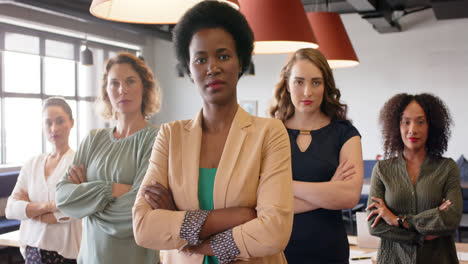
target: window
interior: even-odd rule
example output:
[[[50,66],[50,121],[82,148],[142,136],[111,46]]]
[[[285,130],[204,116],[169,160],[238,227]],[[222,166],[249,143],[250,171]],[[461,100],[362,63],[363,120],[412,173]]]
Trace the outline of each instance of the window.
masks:
[[[1,164],[23,163],[28,159],[40,153],[51,150],[51,146],[47,141],[42,130],[42,105],[44,100],[52,96],[60,96],[65,98],[72,109],[75,122],[70,134],[69,141],[71,148],[76,150],[80,142],[92,128],[101,128],[106,125],[102,119],[98,117],[94,109],[94,101],[99,93],[104,62],[109,56],[113,55],[122,48],[100,43],[88,42],[88,46],[93,52],[94,66],[84,66],[79,63],[80,52],[84,47],[79,39],[0,23],[0,121],[1,127],[0,156]]]
[[[10,97],[5,99],[5,123],[6,163],[17,163],[24,162],[25,157],[29,158],[41,152],[42,148],[42,135],[41,100],[34,98],[14,98]]]
[[[76,62],[72,60],[56,58],[44,57],[44,82],[45,94],[51,95],[74,96],[75,94],[75,79],[76,81],[75,72]]]
[[[40,93],[40,56],[31,54],[22,53],[5,51],[4,54],[4,71],[5,87],[4,91],[8,92],[17,93]]]

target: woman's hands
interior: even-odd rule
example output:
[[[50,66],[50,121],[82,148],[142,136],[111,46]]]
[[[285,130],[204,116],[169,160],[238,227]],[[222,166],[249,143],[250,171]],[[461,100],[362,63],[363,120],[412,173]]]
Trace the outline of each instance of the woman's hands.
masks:
[[[12,194],[12,196],[15,200],[19,200],[28,202],[26,209],[26,216],[32,219],[46,223],[58,223],[53,214],[55,212],[59,210],[56,207],[55,202],[31,202],[29,197],[28,192],[20,188],[19,190]]]
[[[48,212],[54,212],[59,211],[57,210],[55,202],[51,201],[53,202],[35,202],[31,204],[35,209],[35,211]],[[16,200],[27,201],[25,202],[31,203],[28,193],[28,192],[22,189],[19,189],[18,191],[12,194],[13,198]]]
[[[442,203],[439,207],[439,210],[444,211],[442,210],[447,210],[452,204],[453,203],[449,200],[445,200],[445,198],[444,198]],[[435,235],[428,235],[424,237],[424,240],[432,240],[437,238],[441,236]]]
[[[375,201],[367,207],[366,210],[371,210],[369,209],[375,208],[370,213],[367,218],[367,221],[371,221],[369,220],[375,215],[377,215],[371,227],[375,227],[379,221],[383,218],[386,223],[391,226],[398,226],[397,216],[392,213],[387,207],[383,199],[375,197],[371,197],[372,201]]]
[[[368,222],[375,215],[377,215],[371,227],[375,227],[382,217],[386,223],[391,226],[398,226],[397,216],[392,213],[387,207],[383,199],[375,197],[370,197],[374,202],[367,207],[366,210],[370,210],[374,208],[367,217]],[[452,205],[452,201],[443,199],[443,201],[439,208],[440,211],[446,210]],[[430,235],[425,237],[425,240],[430,240],[440,237],[438,236],[432,236]],[[407,223],[405,222],[403,227],[407,228]]]
[[[203,241],[200,245],[188,246],[181,250],[191,255],[195,253],[196,254],[211,256],[214,256],[214,252],[212,250],[210,244],[210,240],[207,240]]]
[[[234,227],[245,223],[258,217],[256,210],[251,208],[245,207],[233,207],[229,208],[218,209],[211,211],[202,227],[202,228],[199,234],[199,239],[204,241],[199,245],[189,246],[184,249],[185,252],[190,254],[194,253],[204,255],[215,256],[210,245],[210,241],[211,237],[217,234]]]
[[[444,211],[442,210],[447,210],[449,206],[450,207],[452,204],[453,203],[449,200],[447,200],[444,198],[442,203],[439,207],[439,210]]]
[[[127,193],[131,190],[132,186],[132,185],[123,184],[117,183],[113,183],[112,194],[115,198],[118,198]]]
[[[68,170],[69,175],[67,179],[69,181],[75,184],[79,184],[82,183],[87,182],[86,171],[84,165],[80,165],[79,167],[75,165],[74,165]]]
[[[15,200],[20,200],[28,202],[30,202],[29,196],[27,192],[28,191],[22,190],[24,189],[20,189],[16,192],[12,194],[14,195],[12,195]]]
[[[333,176],[330,181],[346,181],[351,179],[356,172],[354,171],[355,165],[351,163],[352,164],[347,164],[347,160],[345,160],[338,166]]]
[[[55,224],[59,222],[57,220],[53,213],[46,213],[39,216],[33,218],[34,220],[42,222],[48,224]]]
[[[83,165],[78,166],[74,165],[68,171],[69,175],[67,179],[69,181],[75,184],[79,184],[87,182],[86,169]],[[131,190],[132,186],[132,185],[123,184],[117,183],[113,183],[112,189],[112,193],[113,197],[118,198],[123,195],[127,193]]]
[[[162,185],[152,180],[152,185],[147,185],[143,186],[142,190],[142,194],[145,198],[145,200],[149,203],[153,210],[156,209],[162,209],[175,211],[177,209],[175,205],[171,191],[167,189]]]

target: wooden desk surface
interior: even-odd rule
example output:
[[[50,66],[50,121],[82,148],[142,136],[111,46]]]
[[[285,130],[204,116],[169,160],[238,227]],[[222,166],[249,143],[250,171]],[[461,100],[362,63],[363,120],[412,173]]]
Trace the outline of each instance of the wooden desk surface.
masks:
[[[16,230],[16,231],[5,233],[0,235],[0,246],[6,246],[15,247],[19,247],[19,230]]]
[[[348,236],[348,240],[350,245],[350,250],[362,251],[368,254],[372,252],[376,252],[377,250],[378,249],[366,248],[359,248],[357,245],[357,237],[355,236]],[[460,252],[467,253],[468,255],[468,243],[456,243],[457,252],[460,253]],[[461,261],[458,263],[463,264],[468,264],[468,261]],[[375,260],[372,260],[373,263],[376,263]],[[355,263],[360,263],[357,261],[355,261]],[[350,261],[350,263],[353,263],[353,261]]]

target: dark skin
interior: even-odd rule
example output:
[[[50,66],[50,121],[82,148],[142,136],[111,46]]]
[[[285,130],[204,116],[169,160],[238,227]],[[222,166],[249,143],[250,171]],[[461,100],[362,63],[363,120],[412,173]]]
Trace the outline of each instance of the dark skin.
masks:
[[[212,210],[206,220],[200,232],[199,237],[202,240],[206,240],[200,245],[187,247],[186,251],[200,254],[213,256],[214,255],[209,245],[209,238],[211,236],[247,222],[257,217],[255,210],[247,207],[235,207],[233,208],[225,208]],[[147,185],[142,188],[142,194],[153,209],[161,209],[175,211],[177,210],[171,192],[161,184],[153,181],[151,185]]]
[[[405,109],[402,115],[402,120],[400,120],[400,131],[404,145],[403,155],[407,164],[408,175],[413,185],[415,185],[420,171],[420,167],[427,154],[426,148],[426,144],[428,129],[428,125],[424,111],[420,105],[413,101]],[[376,226],[378,222],[382,219],[390,226],[398,226],[397,216],[393,212],[388,209],[383,199],[376,197],[371,197],[373,203],[368,206],[366,210],[373,210],[369,213],[367,221],[370,221],[375,214],[376,217],[372,225],[372,228]],[[447,210],[453,203],[449,200],[443,199],[442,203],[439,207],[439,211]],[[440,236],[427,235],[424,240],[430,240],[438,238]],[[414,143],[408,140],[410,137],[418,139]],[[406,221],[402,223],[404,228],[408,229],[408,224]]]
[[[218,168],[231,125],[238,108],[236,92],[236,88],[241,66],[236,50],[234,40],[230,34],[220,28],[213,29],[202,29],[195,33],[189,46],[190,60],[190,75],[192,80],[196,85],[203,99],[203,110],[202,133],[200,156],[200,168]],[[199,234],[200,239],[205,241],[200,245],[186,247],[185,252],[214,256],[209,243],[209,238],[214,235],[247,222],[257,217],[256,211],[252,208],[242,207],[215,209],[210,212]],[[170,190],[155,182],[151,185],[142,187],[143,194],[146,200],[154,209],[177,210]],[[218,81],[217,85],[210,85],[214,80]]]

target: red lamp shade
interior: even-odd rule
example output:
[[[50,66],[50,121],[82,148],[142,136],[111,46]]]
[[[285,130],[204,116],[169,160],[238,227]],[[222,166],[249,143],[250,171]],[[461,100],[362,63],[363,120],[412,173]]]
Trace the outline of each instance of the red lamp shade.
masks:
[[[356,55],[341,19],[338,13],[330,12],[309,12],[307,16],[319,44],[319,49],[326,57],[331,68],[339,68],[350,67],[359,65],[359,61]]]
[[[254,54],[261,54],[289,53],[301,48],[317,48],[318,46],[311,27],[309,23],[303,6],[300,0],[239,0],[240,4],[240,10],[245,16],[255,35],[255,43]]]
[[[121,22],[148,24],[173,24],[177,23],[182,15],[189,9],[203,0],[93,0],[90,9],[90,13],[95,16],[103,19]],[[219,0],[219,1],[228,3],[237,9],[239,8],[238,0]]]

